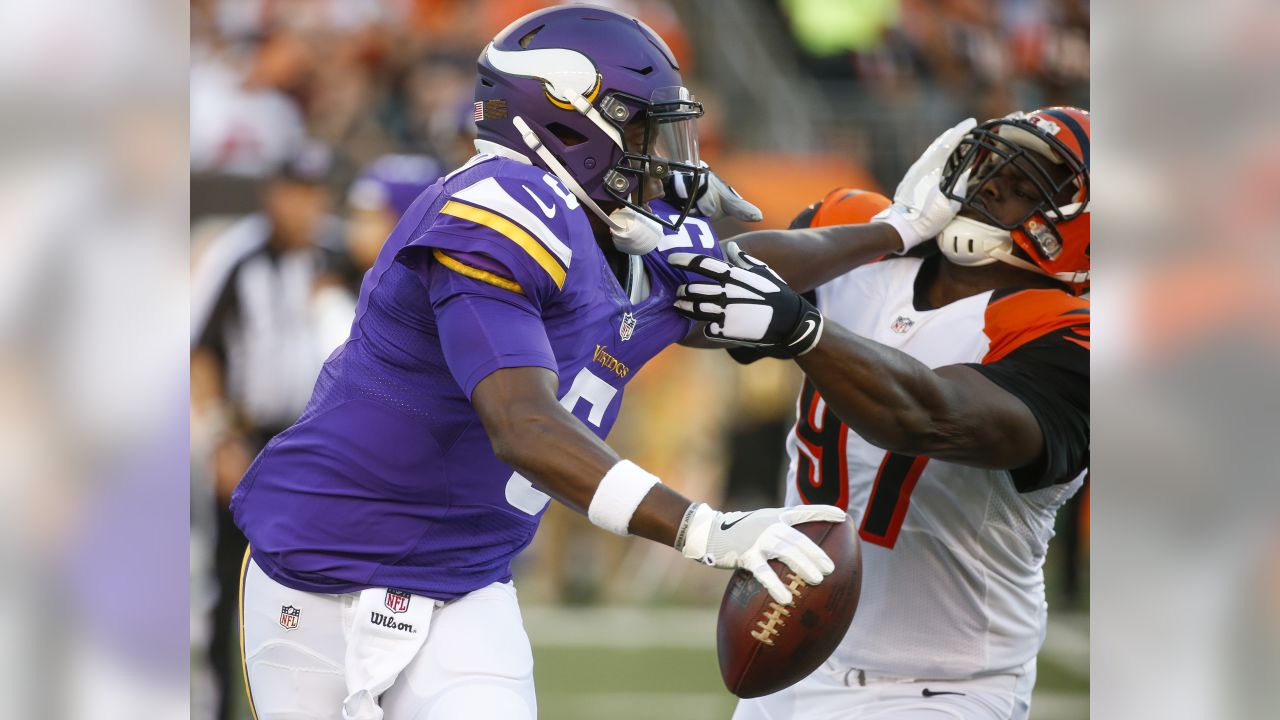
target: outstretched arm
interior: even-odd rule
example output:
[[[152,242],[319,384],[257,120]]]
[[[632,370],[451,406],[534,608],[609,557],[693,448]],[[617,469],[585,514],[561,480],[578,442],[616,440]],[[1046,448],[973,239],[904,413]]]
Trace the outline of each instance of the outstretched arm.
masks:
[[[747,253],[762,260],[772,268],[797,292],[807,292],[857,267],[903,249],[902,239],[892,226],[882,223],[856,224],[782,230],[767,230],[753,231],[736,236],[732,239]]]
[[[925,455],[983,467],[1015,468],[1035,460],[1044,441],[1032,411],[1015,397],[970,368],[960,366],[933,370],[905,353],[858,336],[826,321],[815,307],[777,279],[768,266],[729,243],[725,252],[728,262],[692,254],[673,255],[670,261],[719,281],[681,287],[676,307],[681,313],[708,322],[708,337],[743,342],[795,360],[821,393],[827,405],[850,428],[879,448],[910,455]]]
[[[1027,303],[1042,303],[1036,324],[1009,336],[986,365],[950,365],[933,370],[907,354],[856,335],[824,319],[818,310],[775,277],[767,266],[729,245],[725,261],[691,254],[672,255],[671,262],[717,281],[680,287],[676,307],[683,315],[707,322],[706,333],[712,340],[733,341],[765,350],[774,357],[793,358],[818,389],[828,408],[853,430],[875,446],[905,455],[927,456],[978,467],[1013,470],[1019,487],[1055,482],[1079,472],[1087,458],[1088,414],[1088,306],[1072,299],[1046,305],[1039,296],[1027,296]]]
[[[819,390],[828,407],[852,430],[877,447],[907,455],[921,455],[978,467],[1010,470],[1033,462],[1045,444],[1040,425],[1026,404],[970,367],[959,365],[931,369],[909,355],[854,334],[829,322],[819,343],[796,362]]]

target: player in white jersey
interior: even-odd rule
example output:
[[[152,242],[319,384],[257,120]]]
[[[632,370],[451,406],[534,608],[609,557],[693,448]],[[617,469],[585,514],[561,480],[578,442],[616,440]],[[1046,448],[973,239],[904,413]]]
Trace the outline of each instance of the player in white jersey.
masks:
[[[1088,289],[1089,113],[1073,108],[1048,108],[975,125],[970,119],[943,135],[908,172],[893,201],[871,193],[839,189],[797,220],[810,229],[749,233],[727,248],[728,263],[695,255],[672,259],[718,281],[688,285],[677,307],[709,323],[707,337],[754,345],[746,354],[794,357],[806,374],[796,427],[788,438],[787,505],[819,503],[845,507],[859,524],[864,566],[861,602],[851,628],[826,665],[787,691],[739,703],[735,720],[855,718],[1026,718],[1047,616],[1042,565],[1057,509],[1079,489],[1088,458],[1089,303],[1079,295]]]

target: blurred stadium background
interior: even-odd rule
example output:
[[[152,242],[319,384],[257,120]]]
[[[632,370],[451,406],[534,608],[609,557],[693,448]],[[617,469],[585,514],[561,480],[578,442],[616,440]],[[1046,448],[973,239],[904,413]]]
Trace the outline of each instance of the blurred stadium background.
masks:
[[[511,20],[549,3],[534,0],[193,0],[191,10],[190,119],[191,197],[191,506],[192,718],[247,719],[232,614],[242,544],[224,511],[231,489],[262,443],[299,414],[321,361],[346,334],[360,277],[408,199],[471,155],[471,98],[475,59],[483,45]],[[900,174],[934,135],[966,115],[983,119],[1050,103],[1089,106],[1089,8],[1087,0],[630,0],[606,3],[641,18],[667,40],[682,64],[686,83],[708,108],[700,127],[702,157],[764,211],[766,227],[785,227],[798,211],[836,186],[849,184],[891,192]],[[719,681],[714,651],[714,612],[727,575],[688,564],[668,549],[609,536],[558,506],[549,510],[538,537],[520,561],[516,578],[534,651],[543,718],[728,718],[734,703]],[[776,503],[781,499],[782,437],[793,421],[798,375],[791,365],[767,361],[743,369],[717,353],[671,348],[634,380],[610,444],[686,494],[730,508]],[[1066,720],[1088,716],[1089,677],[1087,497],[1065,510],[1048,559],[1051,628],[1042,658],[1033,718]],[[716,229],[724,239],[745,229],[727,222]]]
[[[206,194],[189,176],[191,66],[205,66],[210,46],[210,5],[156,0],[0,2],[0,577],[0,690],[6,718],[169,720],[188,716],[190,665],[200,717],[208,717],[207,608],[211,600],[208,450],[196,442],[188,465],[189,279],[193,250],[188,199]],[[1098,195],[1093,427],[1092,543],[1102,550],[1090,559],[1089,639],[1052,628],[1045,658],[1091,657],[1091,717],[1258,720],[1280,716],[1280,486],[1275,480],[1278,333],[1280,259],[1274,199],[1280,186],[1278,12],[1273,0],[1093,2],[1088,35]],[[576,632],[537,614],[544,608],[571,620],[626,612],[527,599],[530,629],[536,635],[545,717],[603,714],[659,715],[695,682],[684,717],[702,713],[711,695],[724,707],[708,654],[691,656],[699,675],[679,675],[689,657],[668,647],[646,652],[570,646]],[[1046,48],[1079,46],[1085,37],[1039,3],[950,3],[939,0],[924,23],[936,27],[963,7],[984,10],[983,20],[960,23],[984,33],[1022,17],[1049,17]],[[974,74],[964,61],[956,68],[910,74],[892,98],[940,95],[959,108],[973,105]],[[707,619],[679,625],[679,609],[712,607],[707,597],[671,606],[661,625],[623,614],[600,616],[612,627],[687,628],[686,642],[710,641]],[[743,43],[754,79],[789,60]],[[572,689],[576,672],[616,696],[601,699]],[[816,107],[788,108],[793,121],[807,124],[832,98]],[[1050,572],[1053,609],[1062,617],[1061,574]],[[1039,98],[1037,72],[1008,83]],[[902,3],[899,21],[871,24],[898,27],[921,8]],[[731,131],[769,109],[763,103],[727,126]],[[255,202],[201,214],[234,218]],[[253,37],[223,45],[253,57]],[[902,120],[944,126],[923,110]],[[1064,526],[1048,561],[1062,562]],[[791,43],[789,26],[779,22],[768,30]],[[863,149],[852,158],[870,165],[876,154]],[[886,100],[870,110],[887,114],[896,105]],[[1081,696],[1059,683],[1054,695]]]
[[[509,21],[549,3],[533,0],[194,0],[191,16],[192,439],[192,717],[219,717],[219,696],[229,693],[223,720],[246,718],[234,636],[226,614],[243,543],[220,510],[257,447],[300,412],[320,363],[345,335],[360,275],[408,197],[470,156],[472,86],[476,54]],[[986,118],[1045,104],[1089,105],[1089,8],[1077,0],[753,0],[743,1],[635,0],[610,4],[643,19],[668,41],[708,113],[700,124],[702,157],[764,211],[764,227],[784,227],[799,210],[841,183],[890,192],[901,172],[936,133],[967,115]],[[534,650],[542,715],[554,718],[728,717],[733,701],[719,684],[714,647],[714,617],[726,575],[688,564],[667,549],[611,537],[555,506],[516,572]],[[794,420],[797,371],[773,360],[741,369],[721,354],[671,348],[633,382],[611,444],[690,496],[737,508],[781,499],[782,438]],[[1052,629],[1041,660],[1036,717],[1069,720],[1088,715],[1088,511],[1078,504],[1063,514],[1049,561]],[[272,233],[275,258],[295,259],[296,277],[260,277],[255,251]],[[723,239],[744,229],[728,222],[717,229]]]

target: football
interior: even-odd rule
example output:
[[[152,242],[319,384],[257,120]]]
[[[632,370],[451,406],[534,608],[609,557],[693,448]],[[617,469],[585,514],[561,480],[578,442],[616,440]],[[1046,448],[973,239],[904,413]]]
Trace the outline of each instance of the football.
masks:
[[[809,586],[778,560],[770,561],[772,567],[794,593],[792,605],[780,606],[747,570],[738,569],[730,580],[721,603],[717,626],[717,647],[722,678],[729,691],[742,698],[753,698],[779,691],[794,684],[811,673],[830,656],[850,626],[859,601],[862,575],[860,548],[852,520],[841,523],[812,522],[794,526],[819,545],[835,563],[835,570],[816,586]]]

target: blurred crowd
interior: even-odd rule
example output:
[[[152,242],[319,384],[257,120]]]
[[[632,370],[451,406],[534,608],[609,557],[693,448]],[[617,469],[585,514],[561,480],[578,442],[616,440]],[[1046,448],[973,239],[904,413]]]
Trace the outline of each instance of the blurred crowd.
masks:
[[[824,81],[859,80],[890,105],[895,97],[921,86],[973,108],[981,118],[1004,114],[1006,107],[1057,104],[1084,105],[1088,98],[1089,62],[1089,2],[1083,0],[807,0],[781,0],[795,40],[813,76]]]
[[[372,265],[383,240],[417,194],[472,155],[474,62],[483,45],[509,22],[548,3],[543,0],[192,0],[191,13],[190,130],[191,184],[191,384],[193,716],[237,718],[236,594],[245,541],[231,522],[226,501],[256,452],[301,413],[324,358],[347,336],[362,275]],[[888,189],[929,138],[964,114],[988,117],[1047,102],[1088,103],[1088,4],[1082,0],[796,1],[696,4],[688,0],[620,0],[606,4],[640,17],[666,39],[681,62],[686,83],[707,103],[708,115],[700,125],[702,156],[765,210],[767,227],[786,226],[794,214],[839,184]],[[743,369],[719,354],[672,348],[636,379],[610,443],[685,493],[732,508],[775,503],[782,499],[783,437],[793,421],[798,375],[791,365],[767,361]],[[723,578],[699,571],[660,549],[607,537],[570,512],[554,506],[518,573],[522,594],[536,602],[634,600],[714,601]],[[767,139],[791,132],[786,127],[751,135],[737,120],[752,113],[734,87],[744,81],[715,56],[728,40],[713,15],[721,11],[743,15],[758,28],[788,26],[782,57],[757,54],[752,62],[788,67],[785,80],[810,88],[811,110],[792,119],[812,127],[813,144],[779,155]],[[1066,519],[1072,552],[1083,546],[1082,519]],[[1060,587],[1074,601],[1081,591],[1079,573],[1069,571]],[[745,229],[727,223],[717,228],[723,238]],[[1087,564],[1071,555],[1070,570]]]

